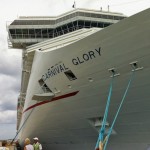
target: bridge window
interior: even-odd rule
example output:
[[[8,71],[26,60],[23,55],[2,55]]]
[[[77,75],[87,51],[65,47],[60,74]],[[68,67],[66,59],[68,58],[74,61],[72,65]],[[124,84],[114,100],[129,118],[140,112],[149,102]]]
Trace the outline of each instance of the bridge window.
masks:
[[[99,23],[95,22],[91,22],[91,27],[97,27],[97,24]]]
[[[100,22],[98,23],[98,27],[103,28],[103,24],[104,23]]]
[[[91,24],[91,22],[89,21],[85,21],[85,27],[90,28]]]
[[[113,16],[109,15],[108,16],[107,15],[108,19],[113,19]]]
[[[47,27],[46,29],[42,29],[42,34],[43,38],[48,38]]]
[[[20,29],[16,29],[16,34],[22,34],[22,30]]]
[[[109,23],[104,23],[104,27],[106,27],[110,25]]]
[[[120,20],[120,17],[118,16],[114,16],[114,20]]]
[[[9,30],[11,34],[15,34],[15,29],[11,29]]]
[[[41,38],[41,29],[35,29],[36,37],[37,38]]]

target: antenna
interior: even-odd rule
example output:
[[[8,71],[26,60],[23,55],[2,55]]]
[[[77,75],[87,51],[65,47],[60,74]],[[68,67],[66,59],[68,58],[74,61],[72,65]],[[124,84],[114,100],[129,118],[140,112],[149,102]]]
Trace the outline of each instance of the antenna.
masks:
[[[108,13],[109,11],[109,4],[108,6]]]
[[[72,8],[76,8],[76,2],[74,0],[74,5],[73,3]]]

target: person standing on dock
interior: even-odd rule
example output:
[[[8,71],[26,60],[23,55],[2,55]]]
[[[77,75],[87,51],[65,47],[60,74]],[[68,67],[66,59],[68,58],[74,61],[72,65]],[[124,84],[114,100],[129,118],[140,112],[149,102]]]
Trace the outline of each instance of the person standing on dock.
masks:
[[[24,145],[25,143],[24,150],[34,150],[33,145],[30,144],[30,140],[31,139],[27,138],[26,137],[25,141]]]
[[[34,149],[35,150],[42,150],[42,146],[39,142],[39,140],[36,136],[34,139],[33,137],[34,143],[33,145]]]
[[[21,146],[18,140],[17,140],[15,144],[15,150],[22,150],[21,147]]]
[[[9,148],[7,148],[7,141],[2,141],[2,147],[0,147],[0,150],[9,150]]]

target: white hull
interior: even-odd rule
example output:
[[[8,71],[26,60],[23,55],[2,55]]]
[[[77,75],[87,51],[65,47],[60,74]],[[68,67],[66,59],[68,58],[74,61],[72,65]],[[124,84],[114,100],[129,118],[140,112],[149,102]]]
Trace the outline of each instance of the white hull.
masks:
[[[20,127],[21,127],[28,115],[30,115],[19,134],[19,138],[23,141],[27,137],[32,138],[38,136],[45,150],[57,150],[61,149],[66,150],[90,150],[94,149],[98,135],[97,131],[90,121],[90,118],[103,117],[107,98],[109,86],[111,79],[111,75],[108,69],[115,67],[120,75],[115,78],[111,103],[107,121],[111,124],[129,80],[132,70],[130,63],[136,61],[143,69],[135,72],[134,78],[114,128],[115,134],[111,135],[107,149],[110,150],[143,150],[148,148],[150,141],[150,106],[150,91],[150,64],[149,66],[150,58],[150,9],[146,11],[129,18],[125,19],[119,23],[115,24],[76,42],[55,50],[49,50],[49,48],[43,51],[36,51],[33,62],[32,69],[29,81],[24,110]],[[55,101],[54,101],[43,104],[32,99],[33,95],[40,92],[40,87],[38,81],[47,71],[50,67],[56,65],[54,64],[63,65],[74,73],[77,78],[76,80],[70,81],[64,73],[65,68],[62,72],[45,79],[45,81],[49,88],[54,92],[56,97],[64,96]],[[72,96],[67,94],[79,91]],[[39,106],[33,105],[37,103],[41,104]],[[89,51],[92,51],[90,56]],[[31,110],[27,108],[32,107]]]

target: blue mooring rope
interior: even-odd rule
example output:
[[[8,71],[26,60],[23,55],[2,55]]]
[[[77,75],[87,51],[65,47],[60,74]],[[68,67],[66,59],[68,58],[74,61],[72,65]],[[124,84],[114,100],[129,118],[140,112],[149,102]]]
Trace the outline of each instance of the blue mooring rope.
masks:
[[[134,71],[133,71],[131,75],[127,86],[123,96],[120,104],[115,116],[112,124],[108,132],[107,139],[106,140],[106,144],[105,142],[103,150],[105,150],[107,146],[108,141],[113,129],[115,123],[117,118],[122,106],[128,91],[130,86],[133,79]]]
[[[105,132],[105,127],[108,113],[109,109],[109,106],[111,98],[112,93],[113,83],[114,76],[113,76],[110,84],[109,93],[107,98],[107,102],[106,106],[103,120],[101,129],[100,130],[98,139],[96,144],[95,149],[99,147],[99,142],[102,141],[103,141]]]
[[[30,113],[25,120],[22,125],[18,130],[18,131],[15,136],[11,142],[11,144],[12,144],[18,135],[25,124],[32,113],[34,109],[35,108],[33,108]]]
[[[98,139],[96,144],[95,148],[96,150],[99,146],[100,141],[103,142],[105,132],[105,128],[108,112],[109,106],[112,93],[113,82],[113,78],[115,77],[113,77],[111,82],[110,87],[109,93],[106,106],[103,120],[101,129],[100,130]],[[120,104],[115,116],[111,126],[106,137],[106,142],[104,144],[103,150],[107,150],[106,149],[110,135],[111,135],[114,125],[117,119],[118,115],[120,111],[126,96],[130,86],[133,79],[134,71],[133,71],[131,75],[127,86],[123,96]]]

